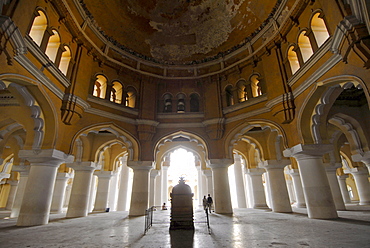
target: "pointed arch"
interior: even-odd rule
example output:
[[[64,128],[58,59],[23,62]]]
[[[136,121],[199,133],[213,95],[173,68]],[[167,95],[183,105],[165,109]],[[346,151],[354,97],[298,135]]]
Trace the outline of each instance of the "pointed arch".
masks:
[[[44,36],[44,34],[48,26],[48,20],[44,11],[39,9],[39,10],[36,11],[36,16],[33,21],[29,34],[29,35],[35,43],[40,47]]]
[[[297,54],[293,45],[292,45],[288,48],[287,57],[287,58],[289,62],[292,74],[294,74],[300,67],[300,66]]]
[[[52,34],[49,38],[49,40],[46,48],[45,53],[49,58],[52,62],[56,62],[56,60],[58,52],[61,42],[60,36],[58,32],[54,29],[52,29]]]
[[[320,12],[316,12],[312,17],[310,23],[310,27],[313,33],[318,46],[319,48],[330,36],[327,27],[323,18],[322,17],[322,13]]]

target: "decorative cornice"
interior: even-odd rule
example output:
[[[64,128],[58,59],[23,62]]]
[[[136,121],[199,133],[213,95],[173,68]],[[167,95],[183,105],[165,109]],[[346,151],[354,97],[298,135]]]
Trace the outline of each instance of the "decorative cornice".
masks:
[[[135,115],[137,116],[139,112],[138,111],[138,110],[126,107],[122,105],[119,105],[117,104],[104,99],[96,98],[97,97],[88,96],[87,101],[91,102],[104,106],[114,109],[130,114]]]
[[[101,110],[93,108],[89,108],[84,111],[87,113],[88,113],[104,117],[115,120],[120,121],[131,124],[135,125],[137,120],[129,118],[114,114]]]
[[[229,106],[223,109],[223,114],[227,114],[238,110],[243,109],[250,106],[254,105],[267,100],[267,95],[265,94],[263,95],[249,99],[243,102],[235,104],[231,106]]]

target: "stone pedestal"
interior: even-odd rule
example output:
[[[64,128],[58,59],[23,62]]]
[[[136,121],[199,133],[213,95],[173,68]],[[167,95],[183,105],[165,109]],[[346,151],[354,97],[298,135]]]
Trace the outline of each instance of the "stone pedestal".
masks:
[[[194,230],[193,211],[193,204],[192,197],[193,199],[193,194],[189,185],[185,184],[184,178],[180,178],[179,184],[175,186],[172,190],[171,197],[171,219],[170,230],[186,229],[187,230]]]

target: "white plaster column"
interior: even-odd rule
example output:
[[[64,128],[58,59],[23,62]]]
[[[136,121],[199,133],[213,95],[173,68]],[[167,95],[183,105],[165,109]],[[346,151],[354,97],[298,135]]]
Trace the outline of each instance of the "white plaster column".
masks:
[[[213,195],[214,195],[213,183],[213,179],[212,170],[203,170],[203,174],[206,178],[207,189],[205,195],[207,196],[208,194]]]
[[[49,216],[52,198],[57,171],[60,164],[73,161],[74,156],[68,155],[61,151],[53,149],[48,149],[46,150],[23,150],[19,151],[19,157],[28,160],[31,166],[26,187],[23,198],[22,203],[17,222],[17,226],[31,226],[47,224],[49,220]]]
[[[153,170],[150,171],[150,180],[149,191],[150,195],[149,198],[149,207],[154,206],[155,204],[155,196],[157,192],[156,189],[155,185],[156,181],[156,177],[160,174],[158,170],[153,169]]]
[[[290,164],[290,160],[267,160],[262,162],[262,166],[266,169],[269,185],[268,183],[271,200],[271,206],[273,211],[276,212],[289,213],[293,211],[291,207],[287,188],[286,183],[284,172],[284,167]]]
[[[92,179],[93,171],[99,168],[94,162],[76,162],[71,164],[67,165],[74,170],[74,176],[68,208],[66,216],[68,218],[80,217],[84,217],[88,215],[90,194]]]
[[[149,173],[153,168],[153,161],[128,161],[128,166],[133,169],[134,173],[132,191],[131,201],[129,213],[129,216],[142,216],[145,214],[145,210],[148,208],[149,194]]]
[[[204,174],[204,172],[202,169],[201,173],[202,173],[201,177],[202,181],[202,199],[203,197],[203,196],[207,196],[207,178]]]
[[[247,169],[246,174],[248,175],[250,184],[249,185],[251,196],[251,207],[255,209],[267,209],[268,207],[266,201],[265,191],[263,186],[262,177],[263,173],[265,173],[265,169],[259,168],[250,168],[252,169]]]
[[[337,168],[339,168],[343,165],[341,163],[333,164],[327,163],[329,164],[324,164],[332,194],[333,195],[333,199],[337,210],[346,210],[345,206],[341,192],[338,180],[336,174]]]
[[[339,175],[341,176],[337,176],[338,180],[338,181],[340,188],[344,203],[347,204],[347,203],[351,203],[351,201],[347,186],[346,179],[350,176],[346,175]]]
[[[61,213],[63,209],[63,206],[66,190],[67,183],[68,179],[72,176],[68,173],[57,173],[53,195],[52,199],[51,208],[51,212]]]
[[[246,198],[243,175],[242,169],[241,156],[237,154],[234,154],[234,172],[236,188],[236,192],[238,205],[238,208],[246,208]]]
[[[347,173],[351,173],[353,176],[357,187],[359,198],[360,200],[359,205],[370,205],[370,188],[368,176],[369,175],[368,171],[366,167],[356,167],[354,168],[349,169],[351,170],[347,170],[343,171],[347,174]]]
[[[196,159],[195,164],[197,171],[198,174],[197,175],[198,193],[198,206],[202,206],[203,204],[203,191],[202,176],[201,163],[198,159],[197,161]]]
[[[7,202],[5,209],[7,210],[11,210],[13,206],[15,199],[17,189],[19,182],[20,181],[13,180],[12,181],[8,181],[8,182],[10,185],[10,189]]]
[[[322,157],[324,154],[329,152],[333,149],[331,145],[303,145],[299,144],[291,148],[284,150],[284,157],[293,157],[297,160],[302,182],[303,189],[305,197],[305,201],[307,206],[308,217],[315,219],[332,219],[338,217],[330,187],[326,172],[323,164]]]
[[[127,211],[128,188],[129,178],[129,167],[127,167],[127,156],[125,156],[119,159],[122,165],[121,167],[122,167],[120,176],[119,189],[118,199],[117,206],[117,211]]]
[[[168,205],[168,190],[168,169],[170,165],[170,162],[168,161],[163,161],[161,170],[162,180],[162,194],[161,206],[164,202],[165,203]]]
[[[69,183],[69,179],[67,182],[65,197],[63,205],[64,206],[62,207],[67,209],[68,207],[68,206],[70,199],[72,186],[72,182]],[[72,179],[74,176],[74,172],[71,176]]]
[[[95,205],[95,203],[97,192],[97,184],[98,178],[97,176],[93,174],[92,177],[91,181],[91,185],[89,193],[89,196],[88,201],[89,199],[88,206],[88,213],[92,213]],[[99,168],[101,168],[101,165],[98,165]]]
[[[306,206],[303,189],[301,179],[300,174],[298,169],[292,169],[288,171],[292,178],[296,202],[294,205],[298,208],[306,208]]]
[[[16,193],[13,205],[11,211],[10,218],[15,218],[19,216],[19,213],[23,198],[23,197],[25,190],[27,184],[30,167],[31,166],[19,165],[13,165],[12,170],[13,171],[19,172],[20,176],[19,178],[19,182]]]
[[[214,195],[213,199],[215,212],[222,214],[229,214],[233,213],[231,201],[230,189],[228,175],[228,167],[233,163],[233,159],[210,159],[210,166],[212,170],[213,183]]]
[[[155,200],[154,205],[157,206],[161,206],[163,202],[162,201],[162,175],[160,171],[159,172],[158,170],[159,174],[156,178],[155,183],[156,190],[155,188]]]
[[[110,189],[108,195],[108,206],[110,209],[110,211],[116,211],[117,207],[118,186],[118,178],[120,174],[121,168],[122,167],[118,167],[117,170],[118,171],[113,171],[113,173],[110,184]]]
[[[105,211],[108,206],[108,202],[109,196],[110,187],[111,179],[113,175],[113,171],[95,171],[94,173],[98,178],[98,184],[95,202],[93,211]]]
[[[288,192],[289,198],[291,203],[297,204],[296,203],[296,198],[294,189],[293,182],[291,177],[290,176],[288,180],[286,177],[286,181]]]

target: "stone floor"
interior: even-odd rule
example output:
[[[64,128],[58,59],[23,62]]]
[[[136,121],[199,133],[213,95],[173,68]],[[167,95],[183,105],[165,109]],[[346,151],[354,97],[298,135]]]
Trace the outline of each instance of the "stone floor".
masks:
[[[294,247],[370,247],[370,206],[361,206],[349,205],[346,211],[338,211],[339,218],[334,220],[308,219],[306,209],[300,208],[294,208],[292,214],[275,213],[267,210],[245,209],[235,209],[233,215],[223,215],[212,213],[210,217],[210,230],[206,227],[204,210],[195,210],[194,216],[195,228],[194,232],[185,230],[169,231],[170,217],[170,210],[154,212],[153,225],[144,235],[144,217],[128,217],[128,212],[113,212],[95,213],[83,218],[66,219],[64,214],[50,214],[50,221],[48,225],[29,227],[15,227],[16,219],[8,219],[10,211],[0,211],[0,248],[13,247],[88,247],[191,247]]]

